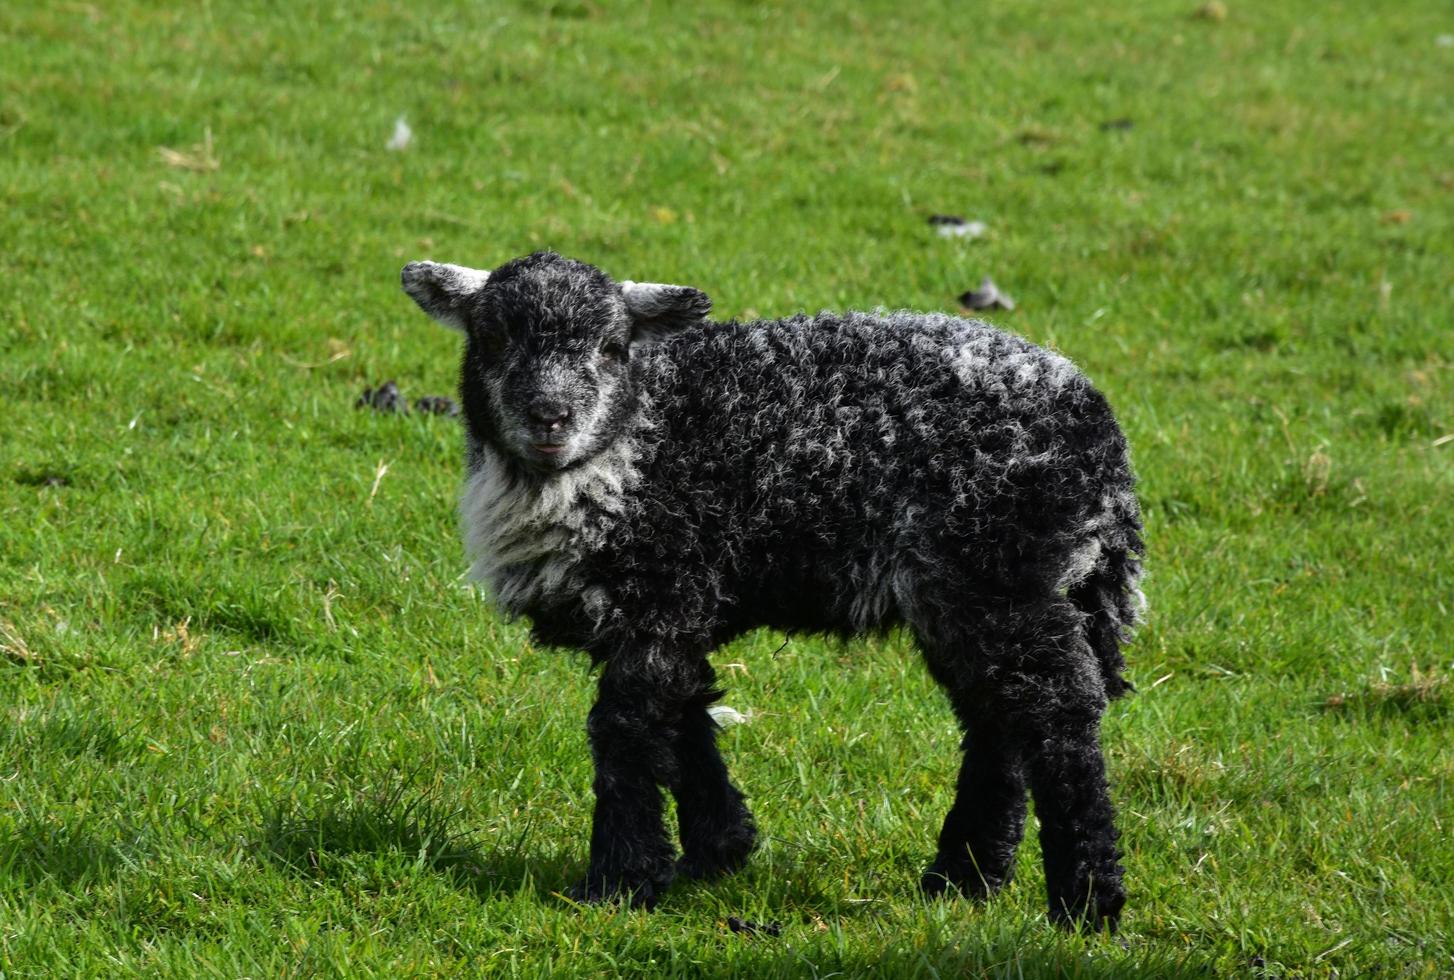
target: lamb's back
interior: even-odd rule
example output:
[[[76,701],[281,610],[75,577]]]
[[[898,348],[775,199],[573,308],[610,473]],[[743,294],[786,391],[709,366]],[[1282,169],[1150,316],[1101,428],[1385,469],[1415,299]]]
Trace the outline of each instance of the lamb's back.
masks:
[[[653,352],[642,368],[655,428],[647,464],[655,484],[699,501],[706,510],[730,508],[773,524],[802,519],[824,532],[901,515],[909,508],[930,508],[957,524],[1033,509],[1052,521],[1099,505],[1082,498],[1087,484],[1124,462],[1124,442],[1104,400],[1068,359],[983,323],[941,315],[894,313],[803,316],[744,324],[714,324],[680,335]]]
[[[933,581],[969,596],[1055,588],[1120,495],[1133,502],[1125,444],[1104,400],[1067,359],[979,322],[921,314],[823,315],[747,324],[705,325],[650,346],[634,363],[645,417],[636,432],[635,471],[624,505],[592,562],[618,602],[668,597],[673,619],[706,625],[716,640],[761,623],[791,628],[861,631],[897,621],[908,583]]]

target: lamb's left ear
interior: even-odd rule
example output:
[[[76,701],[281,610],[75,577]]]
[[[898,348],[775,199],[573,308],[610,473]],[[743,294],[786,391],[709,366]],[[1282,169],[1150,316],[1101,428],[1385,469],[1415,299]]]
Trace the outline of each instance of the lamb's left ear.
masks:
[[[426,313],[442,323],[459,331],[466,331],[468,302],[489,278],[490,272],[461,266],[424,260],[410,263],[401,270],[401,286]]]
[[[627,281],[622,281],[620,285],[625,303],[633,321],[633,342],[650,342],[697,323],[707,317],[711,310],[711,300],[705,293],[692,287]]]

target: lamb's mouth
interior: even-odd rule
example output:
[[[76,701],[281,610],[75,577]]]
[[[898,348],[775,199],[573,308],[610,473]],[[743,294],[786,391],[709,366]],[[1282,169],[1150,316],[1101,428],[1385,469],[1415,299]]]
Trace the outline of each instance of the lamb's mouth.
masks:
[[[563,452],[566,447],[562,444],[536,442],[532,442],[529,447],[535,452],[544,456],[551,457]]]

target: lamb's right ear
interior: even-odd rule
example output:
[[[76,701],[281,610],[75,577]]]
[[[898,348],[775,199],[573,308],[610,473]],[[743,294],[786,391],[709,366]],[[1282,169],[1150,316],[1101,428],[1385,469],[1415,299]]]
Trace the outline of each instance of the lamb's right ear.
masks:
[[[470,298],[484,286],[491,273],[461,266],[424,260],[408,263],[401,271],[401,287],[430,316],[449,327],[462,331],[467,329],[466,312]]]
[[[704,292],[691,287],[650,283],[640,283],[627,280],[620,283],[623,297],[633,322],[633,340],[649,342],[699,322],[711,312],[711,300]]]

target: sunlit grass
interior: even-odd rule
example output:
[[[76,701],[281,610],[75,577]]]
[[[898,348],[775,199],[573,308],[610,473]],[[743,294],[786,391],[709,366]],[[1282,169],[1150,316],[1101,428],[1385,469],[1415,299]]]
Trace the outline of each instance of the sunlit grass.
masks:
[[[7,975],[527,975],[1436,976],[1454,971],[1449,731],[1454,599],[1454,376],[1450,337],[1454,185],[1450,13],[1440,3],[1230,5],[1223,20],[1170,0],[1091,12],[1068,2],[977,12],[947,4],[633,6],[586,1],[539,5],[8,4],[0,10],[0,968]],[[723,883],[678,886],[655,915],[576,908],[559,894],[583,868],[591,794],[583,724],[593,685],[583,658],[534,649],[466,584],[452,515],[462,452],[451,420],[356,411],[361,389],[394,378],[410,398],[452,391],[457,339],[422,318],[397,288],[398,266],[421,256],[485,266],[548,245],[622,277],[693,283],[725,317],[875,305],[944,310],[988,273],[1020,303],[996,322],[1071,355],[1110,396],[1132,441],[1148,518],[1150,622],[1127,654],[1139,693],[1113,707],[1105,731],[1132,896],[1118,941],[1059,935],[1047,925],[1033,831],[1012,886],[989,906],[922,903],[913,890],[950,796],[957,738],[949,712],[901,636],[842,645],[754,633],[717,656],[731,705],[751,717],[722,740],[766,837],[748,870]],[[941,239],[925,221],[939,211],[987,222],[983,240]],[[783,924],[780,938],[731,933],[728,916]],[[387,148],[401,115],[415,135],[406,150]]]

